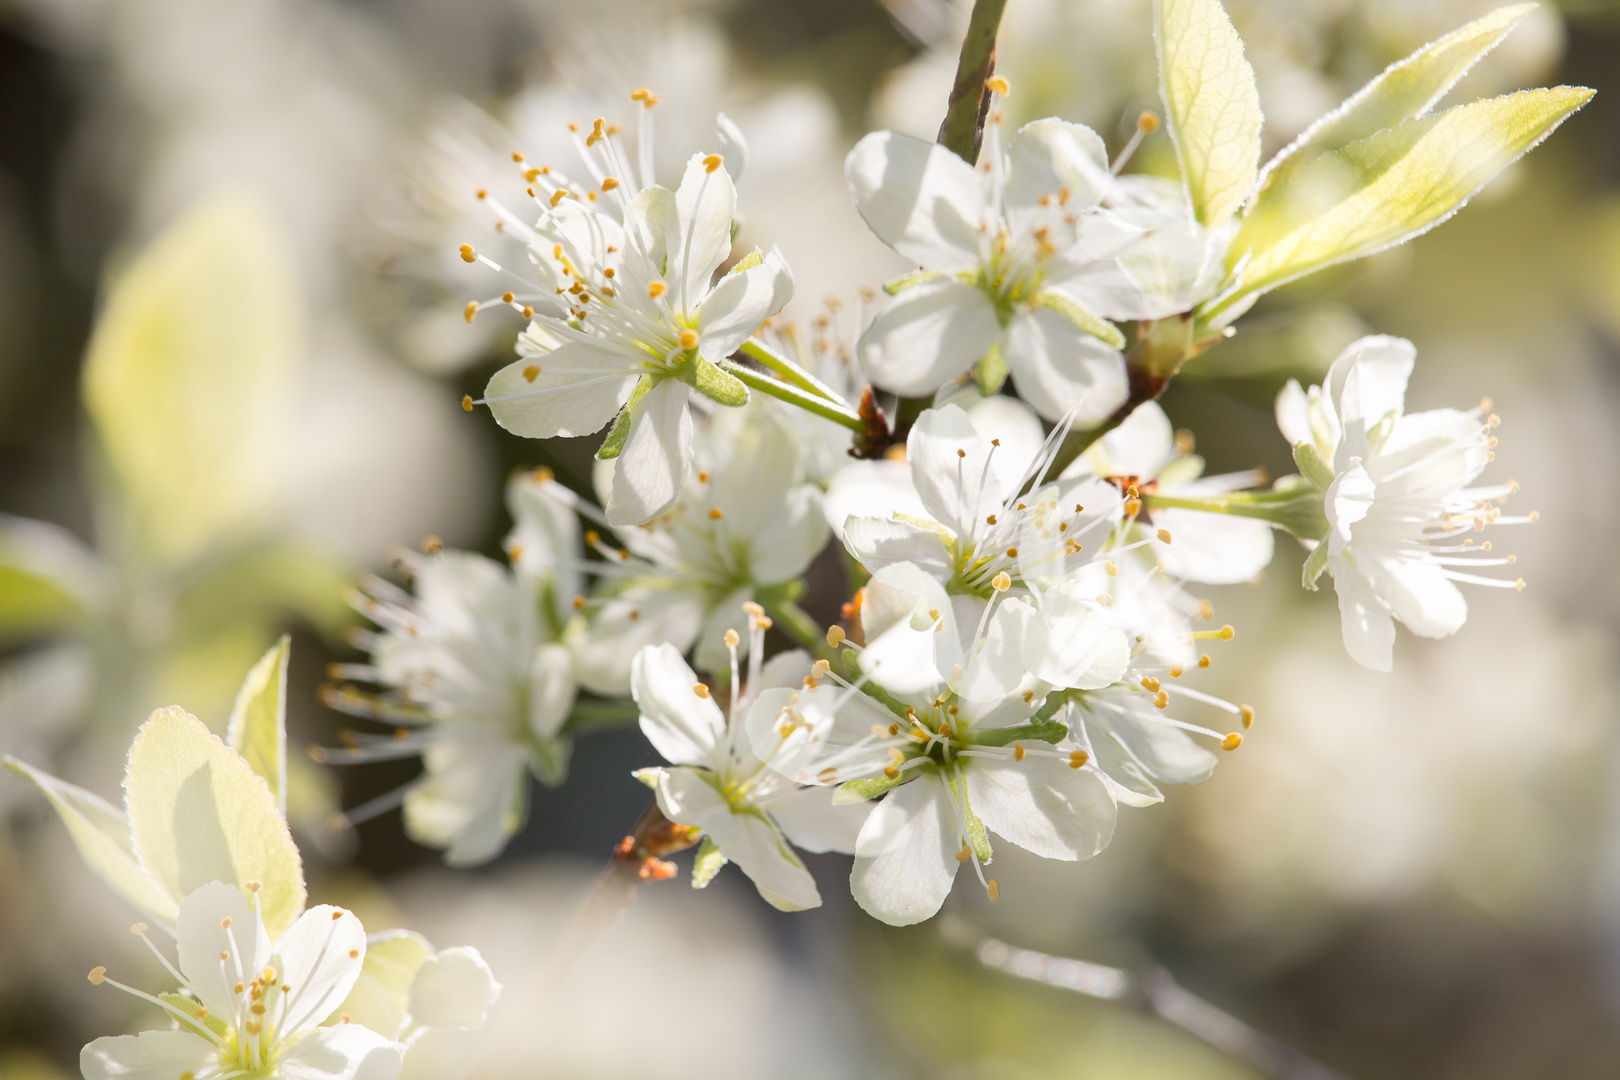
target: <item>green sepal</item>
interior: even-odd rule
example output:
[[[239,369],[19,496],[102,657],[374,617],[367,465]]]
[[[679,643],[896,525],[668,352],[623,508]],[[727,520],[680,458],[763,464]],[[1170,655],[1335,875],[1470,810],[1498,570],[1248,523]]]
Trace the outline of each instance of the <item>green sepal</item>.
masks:
[[[718,404],[730,407],[740,407],[747,404],[749,397],[748,387],[733,375],[723,371],[699,354],[694,354],[692,360],[681,369],[678,378]]]
[[[974,370],[975,378],[981,393],[987,398],[999,393],[1008,376],[1009,370],[1001,350],[999,343],[995,343],[977,363]]]
[[[744,272],[763,263],[765,257],[757,247],[742,258],[727,271],[727,276],[738,273]]]
[[[190,1028],[194,1034],[207,1038],[207,1031],[223,1038],[229,1029],[222,1018],[212,1013],[204,1014],[200,1004],[188,996],[174,992],[165,992],[158,995],[158,999],[173,1010],[170,1014],[182,1028]],[[175,1013],[183,1014],[187,1019],[175,1017]]]
[[[1116,349],[1123,349],[1127,343],[1123,333],[1111,323],[1093,314],[1071,298],[1051,290],[1043,290],[1035,295],[1036,306],[1048,308],[1065,316],[1079,329]]]
[[[992,853],[988,839],[988,834],[983,822],[971,808],[964,779],[959,770],[949,777],[950,786],[960,802],[966,825],[967,840],[979,862],[988,865],[992,860]]]
[[[633,778],[642,783],[650,789],[657,790],[658,784],[663,771],[661,767],[649,767],[632,771]]]
[[[528,739],[531,770],[537,779],[547,787],[559,787],[566,779],[573,741],[568,738],[547,738],[531,734]]]
[[[1320,455],[1312,443],[1302,442],[1293,448],[1294,460],[1305,478],[1324,492],[1331,486],[1336,477],[1333,469]]]
[[[691,881],[693,889],[704,889],[719,871],[728,861],[710,836],[705,835],[694,861]]]
[[[1273,493],[1285,497],[1277,500],[1277,515],[1273,520],[1281,527],[1299,539],[1310,541],[1324,541],[1330,530],[1325,513],[1325,494],[1322,488],[1301,475],[1281,478],[1273,486]]]
[[[634,410],[638,403],[652,388],[655,384],[653,376],[643,376],[619,413],[605,438],[595,454],[596,460],[610,460],[616,458],[621,453],[629,435]]]
[[[805,585],[802,579],[793,579],[759,588],[755,591],[755,600],[768,609],[786,603],[796,602],[804,595]]]
[[[1324,541],[1319,543],[1310,551],[1304,563],[1301,584],[1307,591],[1317,591],[1317,581],[1327,567],[1328,544]]]
[[[833,805],[847,805],[877,798],[912,778],[904,772],[900,772],[896,777],[891,778],[884,774],[874,777],[848,781],[836,787],[832,800]]]
[[[939,272],[930,270],[922,269],[887,282],[882,287],[887,294],[893,296],[908,288],[942,276]]]
[[[1068,726],[1059,721],[1043,719],[1011,727],[995,728],[973,733],[969,741],[974,745],[998,747],[1019,741],[1038,741],[1054,744],[1068,735]]]

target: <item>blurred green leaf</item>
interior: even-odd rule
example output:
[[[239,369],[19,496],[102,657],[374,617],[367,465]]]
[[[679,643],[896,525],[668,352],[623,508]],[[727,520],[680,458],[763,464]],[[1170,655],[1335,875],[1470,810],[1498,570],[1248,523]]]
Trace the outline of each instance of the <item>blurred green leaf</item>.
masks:
[[[287,814],[286,683],[291,641],[290,636],[284,635],[249,672],[237,696],[228,727],[227,745],[242,756],[253,770],[266,781],[283,817]]]
[[[23,642],[69,629],[85,616],[100,590],[101,567],[94,553],[67,531],[45,523],[0,515],[0,645]]]

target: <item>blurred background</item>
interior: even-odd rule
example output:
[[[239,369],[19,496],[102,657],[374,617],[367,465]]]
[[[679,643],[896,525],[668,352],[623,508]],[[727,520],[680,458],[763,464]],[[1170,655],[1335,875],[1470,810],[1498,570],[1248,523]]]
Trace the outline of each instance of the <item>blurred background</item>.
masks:
[[[942,921],[900,931],[874,924],[848,900],[846,859],[812,856],[827,906],[791,917],[769,909],[733,869],[700,895],[681,880],[649,888],[554,996],[539,981],[549,947],[647,796],[628,773],[656,759],[633,727],[581,739],[566,786],[536,792],[527,829],[490,868],[453,874],[402,837],[396,812],[337,837],[324,819],[410,779],[413,763],[295,774],[294,820],[316,898],[353,905],[374,928],[405,920],[441,944],[479,945],[508,991],[485,1034],[433,1033],[407,1063],[411,1077],[1252,1077],[1258,1074],[1127,1003],[1098,1001],[981,967],[962,935],[1133,969],[1155,963],[1217,1006],[1353,1078],[1586,1079],[1620,1075],[1620,728],[1615,723],[1620,463],[1620,4],[1544,4],[1453,93],[1454,101],[1555,81],[1597,87],[1597,99],[1450,222],[1407,246],[1273,295],[1173,385],[1164,405],[1215,469],[1292,470],[1270,403],[1287,377],[1314,382],[1343,345],[1370,329],[1413,338],[1421,356],[1408,407],[1465,406],[1487,395],[1504,419],[1494,476],[1516,479],[1539,524],[1499,536],[1530,585],[1523,593],[1474,589],[1466,629],[1443,643],[1400,637],[1393,676],[1360,670],[1342,653],[1333,596],[1297,589],[1301,553],[1285,543],[1262,581],[1207,594],[1239,638],[1216,657],[1217,692],[1257,708],[1256,729],[1209,781],[1122,816],[1115,843],[1088,864],[1043,863],[1003,844],[998,905],[962,889]],[[332,742],[340,722],[315,699],[327,662],[350,659],[343,588],[425,534],[494,554],[507,525],[499,490],[510,468],[546,464],[585,491],[591,446],[516,440],[458,404],[509,357],[517,322],[495,310],[467,325],[463,305],[500,290],[455,256],[457,245],[492,241],[473,188],[515,182],[506,155],[564,153],[568,121],[631,120],[630,88],[656,91],[660,178],[711,142],[717,109],[737,120],[752,150],[740,188],[746,243],[779,244],[797,273],[797,318],[894,275],[896,258],[866,233],[842,190],[841,157],[863,132],[886,126],[929,137],[942,115],[967,6],[945,0],[9,0],[0,6],[0,514],[0,747],[112,797],[132,730],[152,707],[177,702],[220,727],[242,673],[281,631],[294,633],[290,724],[297,742]],[[125,929],[130,916],[81,865],[60,825],[21,779],[3,775],[0,794],[0,1078],[74,1076],[83,1042],[149,1021],[130,998],[88,988],[82,972],[99,963],[163,981]],[[1485,0],[1227,0],[1258,76],[1272,151],[1395,59],[1495,6]],[[1116,150],[1156,98],[1149,0],[1009,0],[999,52],[1013,122],[1054,114],[1093,125]],[[167,338],[107,301],[135,254],[164,238],[140,282],[200,330]],[[1143,145],[1140,167],[1165,169],[1172,151],[1162,134]],[[810,596],[808,607],[830,620],[842,596]]]

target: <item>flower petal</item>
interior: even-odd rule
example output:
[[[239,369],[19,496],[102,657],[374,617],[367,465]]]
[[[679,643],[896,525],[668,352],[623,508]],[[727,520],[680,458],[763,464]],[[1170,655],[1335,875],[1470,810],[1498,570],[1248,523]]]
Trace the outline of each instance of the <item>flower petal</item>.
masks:
[[[1376,488],[1359,459],[1352,459],[1350,465],[1337,476],[1325,495],[1324,510],[1331,531],[1327,539],[1330,556],[1339,556],[1352,541],[1353,526],[1368,516],[1374,505],[1376,497]]]
[[[1047,648],[1032,664],[1031,670],[1039,678],[1057,688],[1093,689],[1108,685],[1122,677],[1130,658],[1130,646],[1123,633],[1109,616],[1092,601],[1079,599],[1065,589],[1053,589],[1042,596],[1039,616],[1044,625]]]
[[[1395,634],[1392,617],[1379,599],[1372,585],[1346,556],[1329,556],[1328,567],[1333,576],[1341,614],[1342,635],[1348,654],[1357,662],[1370,669],[1387,672],[1392,670],[1392,651]]]
[[[1112,837],[1117,813],[1116,805],[1101,777],[1091,768],[1073,769],[1067,761],[1040,755],[1027,755],[1022,762],[1011,759],[976,759],[965,775],[970,806],[990,831],[1039,856],[1068,862],[1089,858],[1104,848]]]
[[[903,462],[889,460],[853,462],[838,470],[829,484],[824,499],[824,512],[835,535],[842,537],[846,520],[856,514],[882,518],[901,513],[914,517],[924,517],[928,514],[912,485],[909,466]]]
[[[366,933],[359,919],[350,912],[330,905],[320,905],[307,910],[288,930],[277,944],[275,965],[282,983],[289,986],[280,1025],[284,1031],[295,1032],[320,1024],[343,1002],[361,973],[366,946]]]
[[[960,846],[960,831],[942,781],[932,775],[895,788],[874,809],[858,835],[850,885],[855,900],[868,914],[892,925],[910,925],[934,916],[949,893],[958,867],[956,854]]]
[[[340,1023],[331,1027],[319,1028],[302,1038],[280,1061],[281,1080],[394,1080],[401,1072],[405,1047],[359,1024]]]
[[[1003,336],[993,304],[982,291],[953,278],[941,277],[909,286],[892,298],[862,333],[856,349],[861,365],[875,384],[899,394],[914,396],[929,394],[969,369]]]
[[[530,731],[543,738],[552,738],[558,735],[573,705],[577,691],[572,654],[566,647],[555,644],[542,644],[536,648],[529,674],[529,710],[528,719]]]
[[[1093,206],[1119,185],[1109,169],[1106,148],[1100,137],[1087,126],[1048,117],[1025,125],[1014,134],[1008,147],[1008,169],[1004,198],[1009,221],[1015,231],[1024,233],[1036,226],[1035,216],[1052,217],[1052,207],[1061,205],[1063,211],[1074,215]]]
[[[1425,638],[1442,638],[1455,633],[1466,622],[1468,611],[1464,596],[1439,565],[1423,557],[1379,558],[1358,553],[1357,563],[1366,570],[1369,579],[1380,597],[1389,605],[1394,615],[1411,631]]]
[[[1155,477],[1174,455],[1174,430],[1167,416],[1157,402],[1149,401],[1140,405],[1117,427],[1088,448],[1082,456],[1090,470],[1101,476],[1128,476],[1146,479]]]
[[[271,944],[262,923],[241,892],[233,885],[216,882],[196,888],[180,905],[176,932],[179,967],[196,996],[216,1015],[231,1016],[237,1013],[241,999],[232,990],[238,982],[250,981],[271,960]]]
[[[715,768],[725,728],[725,720],[718,705],[709,697],[700,697],[693,691],[698,679],[673,645],[665,644],[641,648],[632,662],[631,693],[641,712],[640,726],[644,734],[662,756],[673,764]]]
[[[630,587],[604,601],[585,629],[568,640],[577,657],[580,683],[592,692],[604,696],[624,696],[630,689],[632,660],[643,646],[668,642],[681,652],[689,649],[697,637],[704,620],[704,606],[699,595],[663,581],[650,581]]]
[[[1296,379],[1291,378],[1278,393],[1275,404],[1275,416],[1280,431],[1291,446],[1314,442],[1310,421],[1310,400]]]
[[[794,845],[807,851],[853,853],[859,833],[873,807],[863,802],[836,804],[832,801],[832,791],[823,787],[801,787],[788,790],[770,801],[767,810],[784,834]]]
[[[422,755],[428,778],[407,796],[404,805],[405,832],[416,842],[432,847],[446,849],[445,863],[452,866],[477,866],[495,857],[522,824],[527,804],[527,777],[525,755],[515,746],[494,738],[481,741],[447,741],[430,746]]]
[[[710,171],[705,164],[706,155],[697,153],[690,159],[675,198],[679,232],[678,247],[672,239],[669,253],[671,282],[677,292],[673,300],[679,310],[694,314],[708,290],[711,278],[730,253],[732,225],[736,215],[737,197],[732,178],[723,166]]]
[[[896,563],[909,561],[940,581],[948,580],[953,572],[952,562],[943,537],[938,531],[891,518],[853,516],[844,523],[844,541],[846,549],[870,573]]]
[[[184,1074],[206,1074],[218,1065],[218,1053],[213,1044],[191,1032],[172,1030],[154,1030],[139,1034],[98,1038],[85,1046],[80,1055],[81,1072],[85,1080],[172,1080]]]
[[[1274,539],[1271,527],[1265,522],[1228,515],[1181,509],[1163,509],[1153,511],[1153,525],[1168,531],[1173,538],[1170,546],[1154,542],[1154,549],[1171,575],[1206,584],[1233,584],[1249,581],[1269,564],[1274,552]]]
[[[986,181],[975,173],[973,167],[945,147],[883,130],[866,135],[845,159],[845,175],[860,214],[878,238],[901,254],[930,269],[951,273],[974,269],[980,262],[980,237],[978,229],[986,213]]]
[[[773,246],[762,262],[745,270],[726,273],[702,301],[699,326],[701,355],[717,364],[737,350],[759,327],[762,321],[778,313],[793,295],[794,281],[790,268],[777,247]]]
[[[642,524],[664,513],[676,500],[690,468],[693,425],[689,407],[687,386],[673,378],[661,382],[636,403],[626,444],[615,463],[612,489],[606,509],[608,519],[615,527]]]
[[[409,994],[409,1010],[413,1021],[427,1026],[477,1029],[483,1027],[489,1009],[498,998],[502,988],[479,952],[472,947],[452,947],[440,951],[422,964],[411,983]]]
[[[1007,327],[1006,361],[1021,397],[1048,420],[1057,420],[1073,408],[1077,427],[1092,427],[1109,417],[1127,399],[1128,389],[1123,358],[1118,351],[1077,328],[1066,316],[1047,307],[1016,315]]]
[[[637,377],[635,362],[628,357],[588,342],[569,342],[541,357],[523,357],[498,371],[487,383],[484,396],[496,421],[509,432],[531,438],[571,437],[592,434],[610,422],[629,398]]]
[[[660,807],[673,822],[700,827],[726,858],[735,863],[754,882],[762,897],[781,910],[803,910],[821,905],[814,880],[772,824],[760,813],[738,812],[694,769],[679,768],[663,770],[658,789]]]
[[[955,405],[926,410],[915,420],[907,440],[907,459],[910,465],[912,482],[929,516],[961,538],[972,537],[983,514],[998,507],[1002,500],[1001,486],[991,468],[991,441],[982,437],[968,414]]]

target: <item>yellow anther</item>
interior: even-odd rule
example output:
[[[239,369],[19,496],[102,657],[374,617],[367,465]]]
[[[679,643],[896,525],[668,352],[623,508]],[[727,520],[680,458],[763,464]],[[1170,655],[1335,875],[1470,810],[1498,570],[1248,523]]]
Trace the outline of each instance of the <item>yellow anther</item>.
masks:
[[[1159,125],[1159,119],[1156,114],[1150,111],[1144,111],[1139,115],[1137,123],[1138,129],[1144,133],[1151,133],[1155,131]]]
[[[986,80],[986,85],[989,90],[1004,97],[1010,95],[1010,86],[1007,80],[1000,76],[993,76]]]
[[[995,902],[999,897],[999,882],[995,879],[989,879],[986,884],[988,897],[991,902]]]
[[[841,626],[834,625],[829,627],[826,632],[826,641],[829,646],[836,649],[842,644],[846,637],[846,633]]]
[[[1173,667],[1169,669],[1169,673],[1172,678],[1180,678],[1183,673],[1184,669],[1180,667]]]
[[[509,291],[502,294],[502,302],[510,304],[515,300],[515,294]]]
[[[232,924],[232,919],[228,916],[222,919],[220,924],[222,929],[229,929]]]
[[[1235,630],[1232,625],[1227,624],[1222,626],[1219,632],[1220,639],[1224,641],[1230,641],[1234,639],[1235,635]]]
[[[479,200],[483,200],[487,198],[488,194],[487,190],[483,189],[479,189],[474,193]]]
[[[823,659],[819,659],[812,665],[812,675],[818,677],[826,675],[830,672],[830,661]]]
[[[604,192],[619,188],[620,182],[617,178],[611,177],[607,177],[602,181],[601,190]]]
[[[1139,499],[1133,498],[1128,498],[1123,505],[1123,513],[1128,517],[1136,517],[1140,512],[1142,505]]]
[[[476,262],[476,253],[472,246],[467,244],[460,245],[460,254],[464,262],[471,263]]]
[[[696,348],[699,342],[699,335],[694,331],[689,329],[682,331],[678,339],[679,346],[684,350],[690,350]]]
[[[666,283],[662,281],[652,281],[648,287],[648,293],[649,297],[655,299],[661,296],[667,291],[668,287]]]
[[[478,310],[479,304],[475,301],[469,301],[464,308],[464,316],[465,320],[469,325],[473,322]]]
[[[964,863],[968,861],[971,857],[971,853],[968,844],[964,841],[962,847],[956,854],[956,861]]]
[[[522,309],[522,316],[525,318],[531,318],[535,312],[532,306],[525,305]]]
[[[1003,592],[1008,591],[1011,587],[1012,582],[1010,576],[1004,570],[993,577],[991,584],[993,589],[999,592]]]
[[[740,643],[740,637],[735,629],[728,629],[724,636],[724,643],[727,648],[736,648]]]
[[[549,199],[550,206],[554,208],[558,205],[563,198],[567,197],[569,193],[566,189],[560,188],[553,192]]]
[[[524,368],[522,373],[525,380],[532,383],[541,372],[541,368],[537,365],[530,364]]]
[[[1234,732],[1228,734],[1222,739],[1221,746],[1223,750],[1229,751],[1234,750],[1242,744],[1243,740],[1242,734]]]
[[[1117,576],[1118,572],[1118,566],[1110,560],[1105,560],[1104,564],[1105,572],[1110,576]]]
[[[1521,577],[1515,580],[1514,585],[1514,589],[1517,591],[1523,591],[1526,585],[1525,579]]]
[[[105,979],[106,971],[106,966],[95,966],[88,974],[88,980],[95,985],[101,985]]]
[[[710,154],[703,159],[703,163],[706,173],[712,173],[718,169],[723,164],[723,160],[721,156],[717,154]]]
[[[1005,555],[1010,558],[1016,558],[1018,555],[1018,549],[1015,547],[1007,547]]]
[[[1167,691],[1161,690],[1158,691],[1153,703],[1158,709],[1164,709],[1168,707],[1169,701],[1169,697]]]
[[[1144,676],[1140,681],[1142,687],[1153,693],[1159,692],[1161,683],[1157,679],[1150,676]]]
[[[1125,494],[1130,498],[1137,498],[1140,496],[1140,492],[1137,486],[1133,484],[1126,487]]]
[[[1089,752],[1082,750],[1075,750],[1069,755],[1068,762],[1069,768],[1077,770],[1084,767],[1089,761]]]
[[[526,159],[522,153],[514,151],[511,155],[511,160],[515,163],[520,163]]]
[[[1253,726],[1254,712],[1253,708],[1247,705],[1240,705],[1240,712],[1242,725],[1246,730]]]
[[[1538,521],[1540,516],[1538,511],[1531,511],[1528,516],[1528,521],[1532,523]]]
[[[900,774],[899,769],[893,766],[887,766],[883,769],[885,776],[889,779],[896,779]]]
[[[991,514],[986,517],[986,523],[993,526],[993,525],[997,524],[997,518],[995,514]]]
[[[765,609],[758,603],[754,601],[746,601],[740,605],[743,611],[757,619],[765,616]]]
[[[1172,544],[1172,533],[1167,529],[1162,528],[1157,531],[1157,537],[1159,541],[1167,545]]]
[[[131,926],[130,931],[132,935],[139,936],[143,934],[149,929],[148,925],[142,922],[137,922]]]
[[[701,682],[693,685],[693,692],[698,698],[707,699],[710,697],[710,691],[707,685]]]
[[[718,520],[724,517],[724,511],[718,507],[712,507],[708,510],[707,515],[710,520]]]
[[[837,769],[834,767],[829,767],[820,771],[817,775],[817,779],[820,783],[829,784],[836,780],[837,776]]]
[[[1025,749],[1021,743],[1013,743],[1015,761],[1022,761],[1026,754]]]
[[[425,535],[421,542],[421,546],[424,553],[431,555],[436,554],[443,550],[444,545],[441,538],[432,534]]]
[[[576,595],[573,599],[573,606],[575,610],[581,610],[585,607],[587,602],[584,596],[580,595]]]
[[[1213,605],[1207,600],[1200,600],[1199,605],[1198,618],[1205,620],[1209,620],[1213,618]]]

